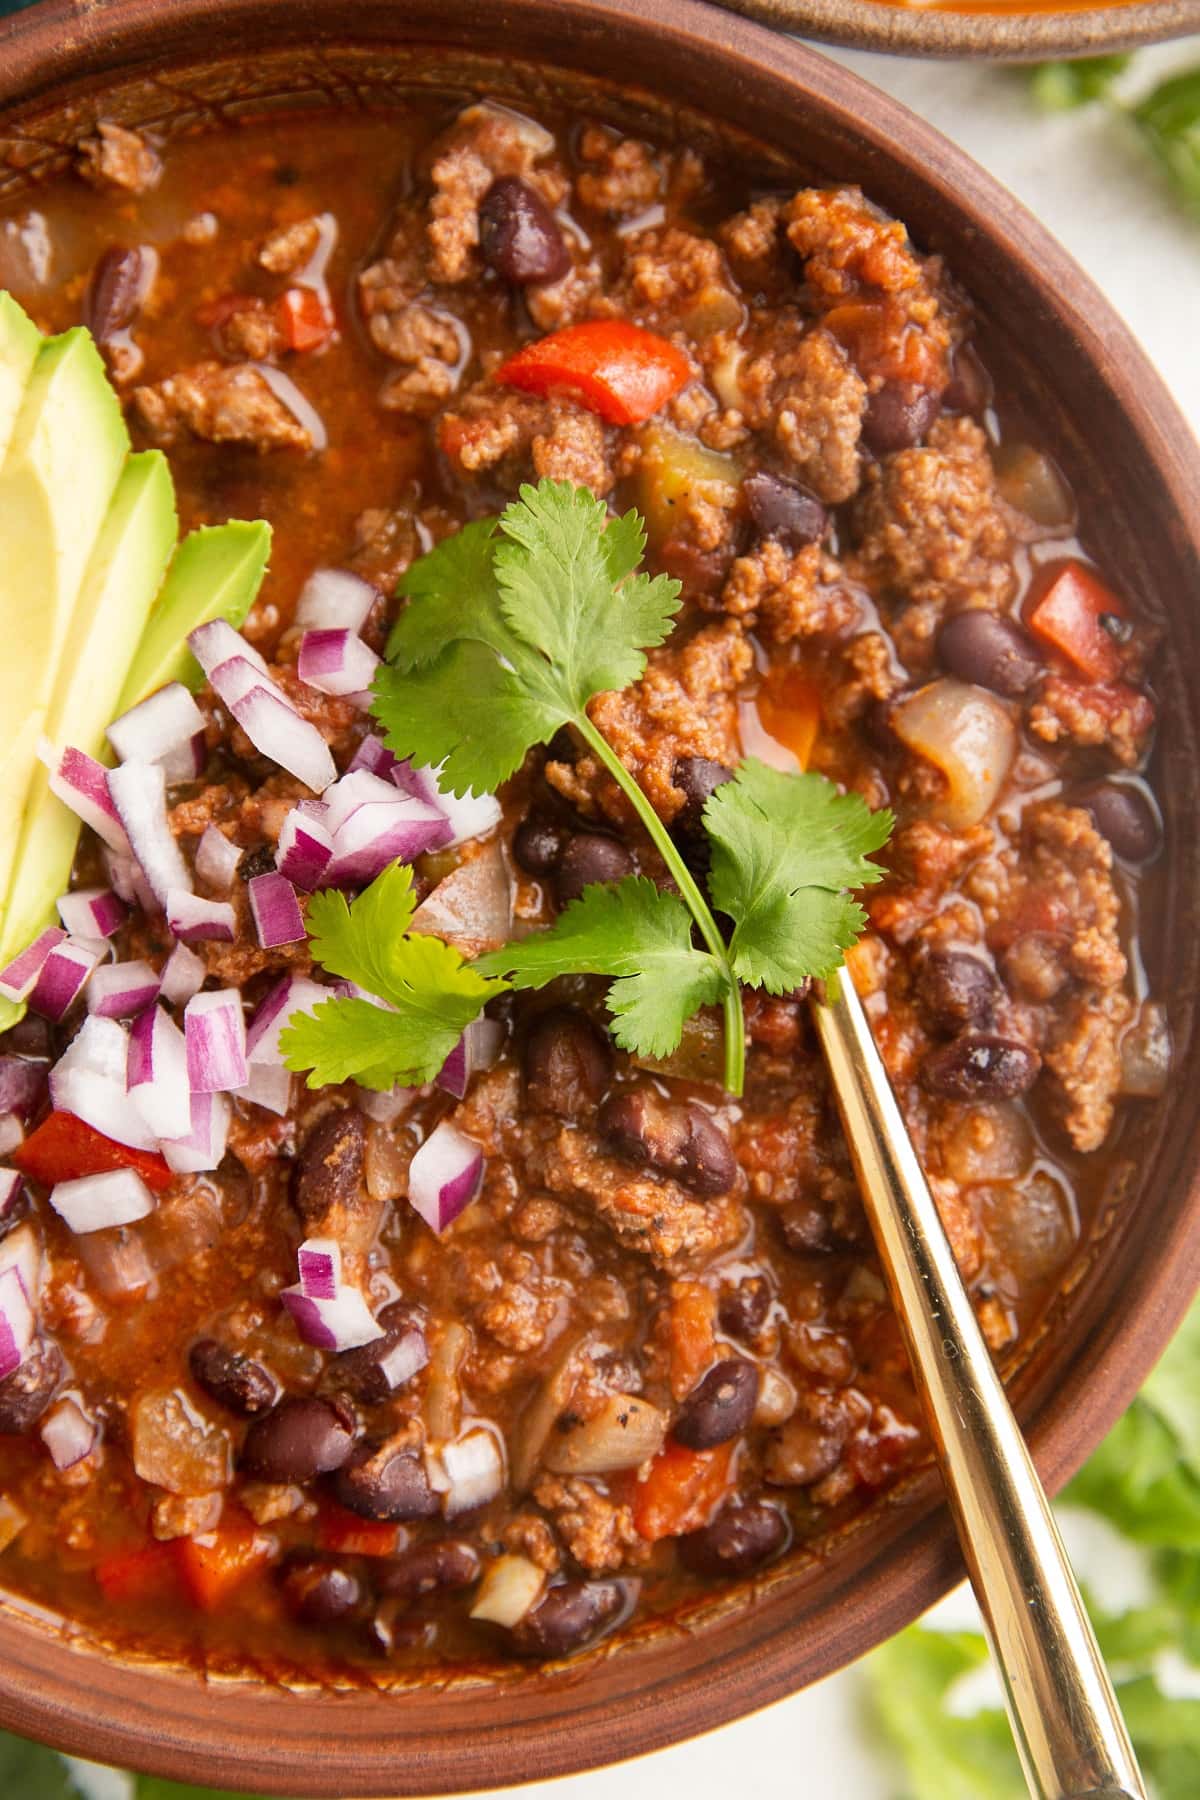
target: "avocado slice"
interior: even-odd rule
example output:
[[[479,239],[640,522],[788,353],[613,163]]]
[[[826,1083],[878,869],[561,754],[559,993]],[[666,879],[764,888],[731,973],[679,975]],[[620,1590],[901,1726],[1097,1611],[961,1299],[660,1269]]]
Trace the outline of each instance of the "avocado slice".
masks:
[[[105,729],[116,714],[118,693],[176,544],[177,526],[172,480],[166,458],[157,450],[128,457],[79,590],[69,640],[45,722],[45,734],[56,750],[70,744],[99,759],[105,755]],[[80,827],[77,816],[49,791],[47,771],[38,762],[29,785],[11,885],[0,918],[0,967],[54,919],[54,901],[67,887]]]
[[[10,293],[0,290],[0,465],[4,458],[42,340],[41,334]]]
[[[202,685],[205,676],[185,642],[192,629],[221,617],[237,628],[243,624],[261,584],[271,547],[271,528],[265,521],[233,521],[224,525],[195,529],[180,543],[129,670],[113,716],[121,714],[170,681],[181,681],[194,691]]]

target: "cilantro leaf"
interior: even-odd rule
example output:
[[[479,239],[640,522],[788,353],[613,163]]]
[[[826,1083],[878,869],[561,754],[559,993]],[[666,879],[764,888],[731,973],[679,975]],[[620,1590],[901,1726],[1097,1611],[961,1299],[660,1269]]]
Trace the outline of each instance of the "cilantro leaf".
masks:
[[[538,988],[565,974],[589,973],[614,977],[606,1001],[614,1019],[613,1034],[619,1045],[637,1056],[666,1057],[678,1046],[685,1021],[703,1005],[717,1001],[722,991],[722,969],[713,956],[692,946],[692,919],[680,900],[644,877],[629,876],[617,884],[594,884],[566,908],[553,927],[478,959],[476,969],[509,975],[514,989]]]
[[[404,671],[384,663],[374,678],[372,709],[390,747],[421,765],[440,766],[439,782],[456,794],[490,792],[518,769],[530,745],[549,739],[568,716],[564,708],[555,709],[529,694],[517,674],[483,644],[460,640],[450,645],[436,660]]]
[[[351,981],[386,1004],[354,997],[336,997],[317,1005],[311,1015],[295,1014],[279,1039],[287,1067],[296,1072],[309,1071],[308,1086],[316,1087],[352,1078],[373,1089],[419,1084],[433,1078],[486,1001],[508,984],[466,963],[456,949],[433,936],[407,932],[415,909],[411,867],[393,863],[352,902],[333,890],[314,895],[308,905],[308,922],[314,958],[330,972]]]
[[[1037,104],[1047,111],[1067,111],[1107,96],[1114,83],[1128,67],[1132,59],[1127,53],[1040,63],[1029,71],[1030,88]]]
[[[1130,116],[1143,141],[1162,166],[1181,201],[1192,209],[1200,208],[1200,68],[1192,68],[1161,83],[1131,109]]]
[[[436,658],[451,639],[464,638],[490,644],[503,629],[494,574],[496,519],[470,522],[413,563],[401,577],[396,590],[409,601],[393,625],[387,646],[387,660],[405,669]]]
[[[881,879],[885,871],[866,858],[886,842],[893,822],[889,811],[872,812],[858,794],[840,794],[833,784],[818,774],[791,775],[750,759],[708,799],[703,820],[713,848],[710,890],[714,905],[736,921],[729,952],[738,979],[776,993],[789,991],[807,977],[831,975],[866,924],[863,909],[844,892]]]

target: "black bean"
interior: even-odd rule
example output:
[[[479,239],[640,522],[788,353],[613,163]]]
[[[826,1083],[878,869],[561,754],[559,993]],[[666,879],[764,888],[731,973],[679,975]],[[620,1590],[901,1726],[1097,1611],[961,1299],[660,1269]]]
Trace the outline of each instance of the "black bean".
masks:
[[[649,1165],[657,1172],[668,1176],[696,1193],[709,1198],[729,1191],[738,1171],[732,1148],[722,1130],[696,1102],[667,1102],[649,1085],[624,1089],[610,1097],[601,1108],[598,1125],[612,1152],[635,1166]]]
[[[981,686],[1005,697],[1015,698],[1025,693],[1040,676],[1044,667],[1039,651],[1031,638],[1011,619],[976,609],[954,615],[943,624],[937,638],[937,654],[943,666],[961,680]]]
[[[64,1359],[55,1344],[47,1340],[41,1340],[32,1346],[19,1366],[0,1382],[0,1435],[22,1435],[31,1430],[48,1408],[65,1371]]]
[[[260,1480],[283,1483],[306,1482],[321,1474],[338,1470],[351,1454],[355,1438],[355,1421],[349,1404],[315,1397],[291,1397],[283,1400],[273,1411],[251,1423],[243,1448],[241,1466],[246,1472]]]
[[[762,1373],[757,1364],[742,1358],[728,1358],[713,1366],[686,1398],[672,1428],[672,1434],[676,1441],[693,1450],[709,1449],[741,1435],[750,1425],[757,1402]]]
[[[531,814],[522,821],[514,834],[512,847],[515,860],[526,873],[537,876],[550,875],[558,866],[569,835],[560,825]]]
[[[360,1446],[350,1461],[338,1471],[334,1484],[334,1494],[342,1505],[360,1516],[371,1519],[401,1522],[434,1516],[439,1510],[438,1498],[429,1485],[423,1462],[418,1454],[408,1449],[397,1450],[369,1443]]]
[[[779,1508],[761,1498],[736,1505],[727,1506],[708,1526],[679,1538],[677,1546],[680,1560],[689,1571],[702,1575],[732,1577],[743,1576],[771,1561],[784,1550],[791,1535],[787,1518]]]
[[[478,1576],[480,1569],[479,1554],[468,1541],[452,1538],[413,1547],[382,1566],[376,1583],[382,1593],[414,1600],[438,1590],[454,1590],[470,1585]]]
[[[405,1302],[393,1302],[376,1316],[385,1335],[369,1343],[341,1353],[331,1360],[328,1372],[331,1381],[360,1401],[370,1404],[382,1402],[415,1375],[428,1359],[422,1317]],[[397,1374],[411,1362],[415,1365],[408,1374]]]
[[[765,470],[759,470],[745,478],[742,489],[751,518],[761,536],[777,539],[788,549],[795,550],[819,541],[824,533],[827,521],[826,509],[817,497],[797,483]]]
[[[614,838],[598,833],[587,832],[573,836],[566,845],[555,877],[555,890],[558,906],[563,907],[580,896],[586,886],[596,882],[616,882],[633,872],[633,860],[627,849]]]
[[[112,246],[101,255],[92,271],[84,306],[85,322],[95,338],[101,344],[132,324],[140,309],[149,271],[146,254],[138,247]]]
[[[968,1034],[960,1037],[926,1055],[920,1072],[925,1086],[934,1094],[958,1100],[990,1100],[1016,1097],[1031,1088],[1040,1068],[1041,1060],[1035,1049],[1020,1041],[992,1035]]]
[[[718,762],[701,756],[691,756],[675,760],[672,772],[672,784],[685,794],[685,803],[672,822],[672,832],[693,835],[703,831],[703,811],[708,800],[717,789],[732,778],[733,770]]]
[[[293,1171],[292,1198],[304,1223],[310,1227],[322,1223],[331,1209],[340,1205],[354,1210],[362,1188],[366,1130],[365,1119],[357,1110],[347,1107],[325,1115],[307,1137]]]
[[[800,1255],[827,1255],[852,1248],[851,1241],[838,1230],[830,1210],[815,1199],[809,1198],[795,1201],[782,1208],[776,1216],[778,1227],[788,1249]]]
[[[948,1033],[984,1026],[991,1020],[999,993],[999,986],[990,968],[978,957],[965,952],[935,951],[927,954],[918,964],[915,986],[917,1000],[926,1022],[932,1029]]]
[[[189,1365],[193,1380],[216,1402],[239,1416],[252,1417],[269,1411],[280,1397],[281,1387],[277,1379],[257,1361],[222,1345],[215,1338],[197,1340],[189,1352]]]
[[[539,193],[516,175],[499,176],[485,194],[479,208],[479,242],[482,259],[505,280],[515,285],[555,280],[566,274],[572,263],[562,230]]]
[[[942,400],[940,395],[917,383],[892,379],[870,396],[863,422],[862,434],[869,447],[879,456],[912,447],[921,442],[941,411]]]
[[[1150,860],[1161,847],[1162,829],[1157,809],[1146,791],[1133,783],[1106,782],[1093,787],[1081,797],[1097,828],[1120,858],[1131,863],[1140,863]]]
[[[967,342],[957,347],[951,360],[951,379],[943,395],[943,405],[946,410],[957,413],[982,414],[992,401],[993,389],[991,378],[974,347]]]
[[[721,1328],[735,1338],[745,1341],[753,1339],[761,1329],[769,1312],[771,1297],[769,1285],[763,1276],[751,1276],[721,1289],[718,1304],[718,1317]]]
[[[269,845],[263,844],[247,850],[242,855],[237,866],[237,876],[242,882],[247,882],[262,875],[274,872],[276,868],[276,860],[275,853]]]
[[[612,1077],[613,1055],[607,1034],[582,1010],[563,1005],[540,1013],[531,1021],[525,1039],[523,1055],[527,1101],[535,1110],[552,1113],[564,1118],[575,1118],[599,1102]]]
[[[337,1564],[314,1558],[298,1558],[285,1566],[279,1579],[290,1611],[302,1623],[318,1626],[333,1624],[350,1616],[358,1609],[362,1596],[362,1585],[353,1573]]]
[[[625,1608],[627,1596],[624,1584],[615,1580],[596,1581],[568,1580],[549,1588],[543,1598],[511,1632],[512,1646],[523,1654],[550,1658],[566,1656],[582,1649],[616,1621]]]

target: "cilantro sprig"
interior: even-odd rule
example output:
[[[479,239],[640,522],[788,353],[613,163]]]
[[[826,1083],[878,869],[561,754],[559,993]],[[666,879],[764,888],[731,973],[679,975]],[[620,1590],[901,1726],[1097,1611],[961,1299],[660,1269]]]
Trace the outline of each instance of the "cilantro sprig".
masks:
[[[439,780],[454,793],[493,791],[519,767],[528,751],[570,724],[620,788],[664,862],[675,892],[640,877],[589,887],[549,928],[465,964],[454,950],[411,933],[411,871],[391,869],[350,905],[339,895],[317,895],[308,909],[314,955],[326,968],[385,1000],[390,1011],[353,998],[330,1000],[294,1022],[283,1043],[289,1067],[312,1070],[310,1085],[353,1077],[370,1086],[430,1079],[487,998],[507,987],[537,988],[569,972],[608,976],[613,1037],[632,1054],[664,1058],[678,1046],[685,1021],[706,1004],[721,1004],[725,1023],[725,1086],[738,1095],[744,1083],[745,1040],[740,983],[784,994],[810,977],[831,975],[866,922],[848,891],[879,879],[884,871],[867,859],[887,841],[893,819],[817,775],[786,774],[749,760],[708,801],[702,818],[712,846],[711,905],[650,802],[588,714],[593,696],[637,682],[646,669],[646,650],[666,640],[679,604],[679,582],[638,572],[646,539],[636,512],[610,520],[602,503],[586,489],[545,481],[525,488],[500,518],[472,523],[411,566],[401,586],[408,603],[390,633],[387,662],[376,675],[372,708],[393,753],[440,769]],[[733,921],[728,940],[717,923],[714,908]]]

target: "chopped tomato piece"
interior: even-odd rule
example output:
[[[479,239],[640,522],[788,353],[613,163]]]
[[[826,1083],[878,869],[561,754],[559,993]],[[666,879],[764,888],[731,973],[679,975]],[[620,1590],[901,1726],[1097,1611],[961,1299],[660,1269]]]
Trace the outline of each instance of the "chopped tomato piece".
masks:
[[[645,1478],[635,1484],[631,1497],[634,1524],[640,1535],[649,1541],[678,1536],[704,1527],[733,1485],[733,1456],[735,1445],[731,1442],[706,1451],[693,1451],[670,1441],[652,1462]]]
[[[1119,650],[1119,633],[1128,626],[1125,605],[1083,564],[1073,560],[1060,565],[1045,587],[1038,583],[1024,611],[1030,630],[1044,643],[1068,659],[1089,681],[1111,682],[1121,675],[1123,665]],[[1111,620],[1117,627],[1116,634],[1105,626]]]
[[[256,312],[263,310],[263,302],[258,296],[236,293],[229,293],[207,302],[197,308],[195,315],[196,323],[209,329],[221,326],[237,313],[249,311]]]
[[[179,1569],[175,1543],[151,1542],[140,1547],[113,1552],[101,1559],[93,1571],[106,1601],[114,1604],[154,1600],[167,1597],[178,1591]]]
[[[714,1335],[716,1304],[714,1294],[700,1282],[680,1279],[672,1284],[669,1322],[670,1374],[672,1393],[679,1400],[689,1393],[715,1360]]]
[[[224,1523],[216,1530],[196,1537],[176,1540],[180,1568],[191,1598],[202,1611],[215,1611],[234,1592],[248,1580],[273,1553],[272,1540],[255,1532],[249,1522]]]
[[[821,323],[841,344],[862,376],[917,384],[941,394],[949,379],[946,351],[934,335],[911,325],[902,307],[894,301],[848,301],[825,313]]]
[[[334,329],[334,321],[325,298],[314,289],[306,287],[290,287],[277,302],[277,313],[285,348],[297,352],[307,352],[322,347],[329,339]]]
[[[552,334],[525,347],[500,367],[497,380],[539,395],[558,390],[568,394],[609,423],[623,425],[640,422],[657,413],[693,376],[689,358],[673,343],[625,320],[590,320]]]
[[[134,1169],[153,1191],[162,1191],[170,1185],[174,1177],[164,1158],[157,1153],[129,1147],[110,1139],[79,1118],[64,1111],[52,1111],[12,1154],[12,1160],[24,1175],[50,1186],[63,1181],[125,1168]]]
[[[760,722],[767,734],[794,754],[802,769],[807,768],[821,723],[821,699],[819,687],[799,670],[793,668],[782,670],[767,679],[754,701]]]
[[[400,1528],[395,1524],[365,1519],[327,1499],[323,1504],[317,1534],[319,1546],[330,1551],[367,1556],[383,1557],[394,1555],[400,1547]]]

